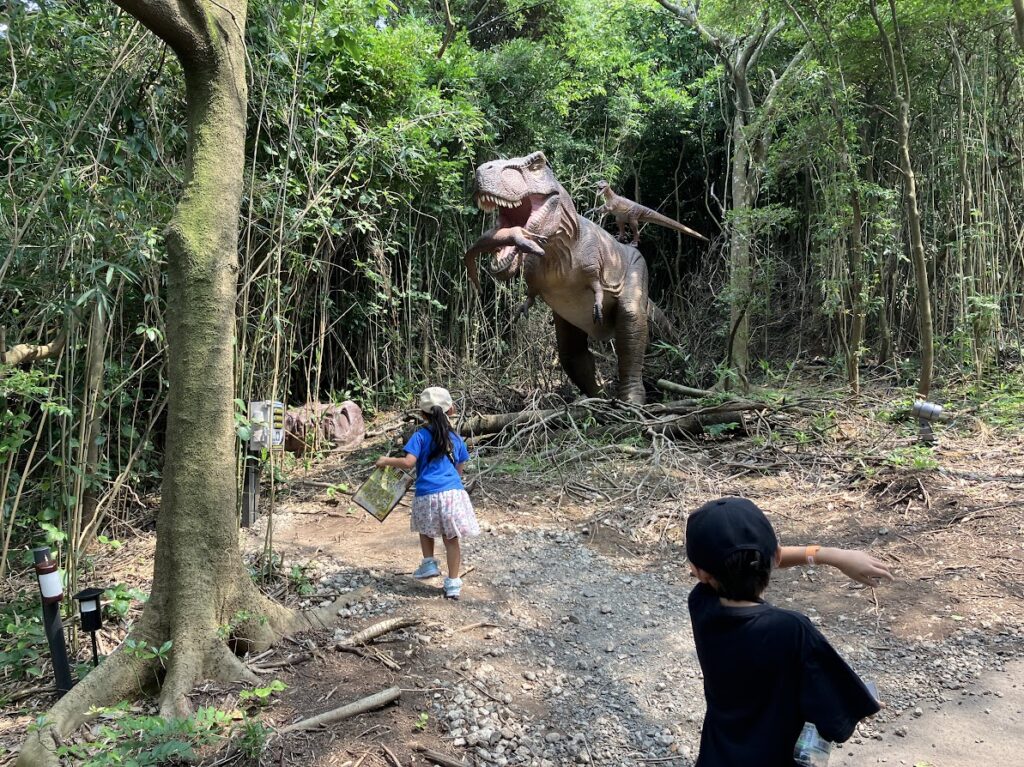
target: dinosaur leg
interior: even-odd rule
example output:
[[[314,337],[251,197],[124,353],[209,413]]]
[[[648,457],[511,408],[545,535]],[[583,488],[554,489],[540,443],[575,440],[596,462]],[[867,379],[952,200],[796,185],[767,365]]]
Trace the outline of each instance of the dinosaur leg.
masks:
[[[603,322],[603,289],[599,279],[596,279],[590,284],[594,294],[593,317],[595,325],[601,325]]]
[[[633,232],[633,237],[630,245],[635,247],[639,245],[639,219],[637,213],[629,213],[629,225]]]
[[[589,397],[600,397],[600,390],[597,384],[594,359],[589,349],[587,334],[558,315],[553,313],[555,327],[557,348],[560,363],[570,380]]]
[[[618,213],[615,217],[618,230],[617,240],[621,242],[625,242],[628,236],[626,228],[626,216]]]
[[[618,379],[617,398],[624,401],[642,405],[646,399],[641,376],[648,339],[647,294],[647,277],[646,268],[641,262],[633,264],[627,271],[621,294],[616,319],[615,344],[618,366]]]

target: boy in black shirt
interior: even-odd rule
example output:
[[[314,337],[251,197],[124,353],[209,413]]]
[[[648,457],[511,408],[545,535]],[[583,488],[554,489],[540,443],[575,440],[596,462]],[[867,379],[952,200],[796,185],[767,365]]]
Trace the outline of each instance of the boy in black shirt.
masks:
[[[780,548],[771,524],[756,505],[743,498],[725,498],[704,505],[687,520],[686,547],[692,573],[701,581],[689,595],[689,608],[697,653],[703,673],[707,708],[696,767],[793,767],[795,744],[805,721],[815,724],[823,738],[840,743],[849,738],[860,720],[876,713],[880,706],[858,677],[803,614],[776,608],[760,599],[773,568],[815,563],[835,566],[850,577],[872,587],[892,577],[883,563],[865,553],[813,546]]]

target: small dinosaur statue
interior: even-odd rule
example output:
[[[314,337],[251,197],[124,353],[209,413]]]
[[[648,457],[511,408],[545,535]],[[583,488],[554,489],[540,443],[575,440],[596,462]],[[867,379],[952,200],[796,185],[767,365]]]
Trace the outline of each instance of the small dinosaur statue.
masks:
[[[648,320],[664,324],[664,316],[648,297],[648,276],[646,264],[638,249],[616,241],[606,230],[579,214],[566,190],[559,184],[542,152],[535,152],[525,157],[487,162],[476,169],[475,204],[486,212],[497,211],[497,225],[485,233],[466,253],[465,261],[470,279],[479,287],[477,261],[481,254],[493,254],[486,268],[495,279],[507,281],[523,273],[528,295],[520,310],[524,314],[539,296],[553,311],[559,361],[572,382],[589,397],[600,396],[593,355],[588,347],[588,339],[613,340],[618,363],[618,400],[643,404],[642,370],[648,338]]]
[[[678,222],[653,210],[614,193],[607,181],[602,180],[597,183],[598,193],[604,197],[604,202],[596,211],[600,220],[604,215],[613,214],[618,227],[620,241],[626,242],[628,234],[627,223],[634,233],[629,244],[635,247],[639,245],[639,222],[652,223],[684,233],[708,243],[708,238]]]

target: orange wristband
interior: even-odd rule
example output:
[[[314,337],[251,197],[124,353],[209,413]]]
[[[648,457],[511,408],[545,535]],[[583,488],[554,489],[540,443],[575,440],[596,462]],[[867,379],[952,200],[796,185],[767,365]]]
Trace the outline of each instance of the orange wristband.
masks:
[[[816,565],[815,559],[821,547],[820,545],[808,545],[805,550],[805,556],[807,564],[812,565]]]

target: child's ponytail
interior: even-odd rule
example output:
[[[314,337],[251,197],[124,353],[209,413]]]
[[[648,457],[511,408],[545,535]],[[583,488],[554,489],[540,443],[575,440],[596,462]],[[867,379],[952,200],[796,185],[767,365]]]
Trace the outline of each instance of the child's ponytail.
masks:
[[[453,447],[450,434],[451,426],[445,411],[439,406],[434,405],[427,414],[427,430],[431,433],[432,439],[431,449],[428,458],[428,463],[443,455],[453,456]]]

